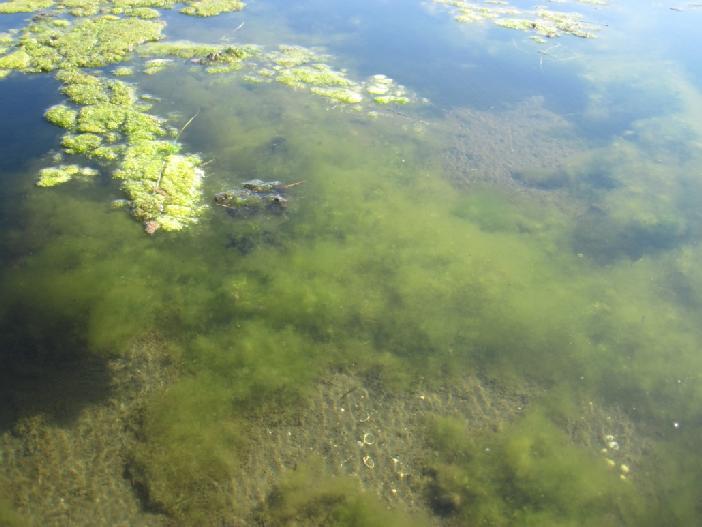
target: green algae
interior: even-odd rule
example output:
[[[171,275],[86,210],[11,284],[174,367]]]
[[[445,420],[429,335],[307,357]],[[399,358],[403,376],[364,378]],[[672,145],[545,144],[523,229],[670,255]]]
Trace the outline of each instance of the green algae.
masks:
[[[66,154],[79,155],[108,162],[118,162],[113,174],[116,179],[123,180],[122,187],[128,196],[132,215],[147,225],[152,232],[161,227],[165,231],[175,231],[195,222],[202,209],[199,203],[202,173],[200,157],[192,155],[176,155],[181,147],[174,142],[156,140],[168,134],[163,120],[148,113],[148,106],[138,102],[134,87],[122,81],[102,78],[73,69],[65,69],[56,75],[63,84],[61,89],[80,109],[75,110],[65,105],[57,105],[46,111],[46,118],[52,123],[68,129],[61,143]],[[67,168],[62,166],[46,169],[41,178],[40,186],[49,186],[70,180],[76,174],[73,166]]]
[[[153,59],[146,62],[144,66],[143,72],[148,75],[158,74],[174,64],[171,59]]]
[[[85,17],[95,15],[99,12],[102,5],[104,5],[104,0],[61,0],[60,5],[66,9],[70,14],[76,17]]]
[[[377,96],[373,98],[374,102],[381,104],[407,104],[411,101],[408,97],[400,95],[380,95],[382,96]]]
[[[642,509],[630,485],[592,452],[572,444],[569,437],[540,412],[531,412],[503,432],[471,435],[463,422],[447,418],[435,418],[428,423],[429,444],[439,453],[439,461],[433,463],[430,482],[427,490],[430,501],[435,511],[449,518],[452,525],[481,524],[500,526],[514,525],[635,525],[642,521],[635,514]]]
[[[166,511],[180,525],[213,525],[213,519],[221,518],[232,505],[231,498],[224,491],[229,480],[236,476],[237,459],[236,454],[241,425],[232,419],[230,405],[227,401],[226,392],[219,388],[204,390],[200,388],[210,381],[206,378],[198,378],[178,383],[167,391],[152,398],[147,407],[143,432],[145,441],[134,451],[132,463],[132,477],[143,484],[148,491],[148,500],[154,506]]]
[[[160,39],[164,23],[128,18],[120,18],[110,15],[94,18],[82,19],[72,25],[64,26],[45,21],[41,21],[28,25],[21,34],[16,51],[0,59],[0,65],[4,68],[28,72],[52,71],[59,68],[99,67],[124,61],[136,46],[142,43]]]
[[[432,0],[436,3],[448,6],[455,12],[455,19],[462,23],[476,23],[488,21],[500,27],[533,33],[540,37],[553,38],[568,35],[587,39],[595,38],[598,27],[584,21],[584,17],[580,13],[550,10],[543,7],[534,7],[530,9],[525,9],[514,7],[505,2],[489,2],[479,3],[468,0]]]
[[[360,490],[357,482],[351,477],[334,477],[326,474],[321,461],[313,460],[285,475],[270,494],[258,520],[263,524],[278,527],[293,525],[310,527],[318,525],[368,527],[417,527],[430,525],[429,521],[420,514],[411,515],[397,508],[388,509],[386,505],[370,493]]]
[[[46,111],[44,116],[50,123],[63,128],[70,129],[74,127],[76,120],[77,112],[73,109],[63,104],[59,104],[51,107]]]
[[[240,0],[187,0],[186,2],[188,5],[180,10],[181,13],[194,16],[205,17],[215,16],[227,12],[234,12],[242,10],[246,5]]]
[[[275,78],[279,82],[294,87],[300,87],[304,85],[309,85],[325,87],[348,86],[352,84],[343,73],[335,71],[324,64],[313,64],[309,66],[294,67],[285,69]]]
[[[134,75],[134,70],[132,67],[124,66],[120,66],[122,67],[115,68],[113,71],[113,75],[120,77],[125,77]]]
[[[54,0],[11,0],[0,4],[0,14],[6,14],[38,11],[50,7],[54,4]]]
[[[136,19],[123,19],[107,16],[98,18],[79,22],[69,31],[55,41],[52,47],[71,65],[78,67],[97,67],[104,66],[125,60],[137,44],[160,39],[163,28],[163,23]]]
[[[363,96],[356,91],[346,88],[341,88],[313,86],[310,89],[311,93],[331,99],[340,102],[348,104],[356,104],[363,101]]]
[[[160,17],[159,11],[155,9],[147,7],[116,7],[111,10],[111,14],[120,15],[148,20],[156,19]]]
[[[91,158],[96,150],[102,146],[102,138],[98,135],[89,133],[77,134],[79,135],[68,134],[64,135],[61,143],[64,149],[64,152],[71,155],[84,155]]]
[[[39,173],[39,178],[37,182],[37,186],[44,187],[52,187],[69,181],[77,177],[92,177],[96,176],[100,173],[93,168],[81,167],[78,165],[61,165],[57,167],[43,168]]]

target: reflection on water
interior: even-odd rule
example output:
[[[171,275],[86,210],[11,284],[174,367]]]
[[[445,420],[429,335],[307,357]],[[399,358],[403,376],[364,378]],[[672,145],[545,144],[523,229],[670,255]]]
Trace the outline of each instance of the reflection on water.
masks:
[[[60,100],[54,81],[14,74],[0,83],[2,156],[0,260],[0,394],[0,523],[11,525],[697,525],[702,463],[698,451],[702,395],[699,358],[702,273],[699,269],[702,156],[700,86],[688,53],[666,37],[679,13],[660,6],[637,7],[619,3],[593,10],[604,27],[595,41],[563,39],[549,52],[517,31],[456,24],[446,12],[407,2],[293,5],[260,0],[243,12],[200,21],[169,14],[168,38],[324,47],[353,79],[384,72],[428,102],[358,111],[277,83],[247,84],[237,72],[211,76],[184,60],[157,75],[132,77],[140,92],[159,97],[150,111],[180,124],[197,115],[179,139],[206,162],[205,199],[209,204],[199,223],[181,232],[145,236],[140,225],[109,202],[122,194],[107,175],[46,190],[34,187],[35,176],[58,143],[59,131],[40,120],[44,109]],[[281,214],[230,215],[210,198],[251,178],[304,183],[288,191],[289,207]]]

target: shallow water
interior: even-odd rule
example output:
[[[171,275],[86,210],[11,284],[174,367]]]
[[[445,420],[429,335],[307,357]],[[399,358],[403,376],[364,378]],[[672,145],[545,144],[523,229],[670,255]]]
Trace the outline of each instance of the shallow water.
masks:
[[[601,27],[596,40],[561,37],[538,45],[520,31],[454,21],[448,7],[428,2],[290,2],[254,0],[242,11],[202,20],[164,11],[168,40],[303,45],[327,52],[329,64],[358,80],[380,72],[391,77],[413,96],[408,105],[356,109],[278,83],[248,84],[241,72],[209,75],[198,65],[180,59],[160,73],[127,78],[140,92],[159,98],[150,111],[181,129],[184,149],[205,159],[204,199],[209,205],[197,223],[180,232],[145,235],[141,224],[109,203],[124,196],[106,164],[95,181],[74,181],[49,189],[35,187],[36,175],[60,146],[61,130],[41,119],[44,109],[63,100],[53,76],[12,74],[1,82],[0,291],[0,523],[27,525],[698,525],[702,462],[698,450],[702,418],[700,235],[702,231],[702,92],[696,31],[702,11],[686,4],[615,2],[599,7],[570,3],[549,6],[580,11]],[[281,214],[230,215],[211,196],[253,178],[303,183],[286,191],[290,206]],[[22,15],[0,15],[0,28],[21,27]]]

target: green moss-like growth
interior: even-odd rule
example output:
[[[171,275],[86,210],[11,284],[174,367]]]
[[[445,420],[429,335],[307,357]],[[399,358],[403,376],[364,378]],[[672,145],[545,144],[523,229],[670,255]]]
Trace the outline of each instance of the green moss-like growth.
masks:
[[[61,0],[61,5],[65,7],[71,15],[78,17],[92,16],[98,13],[102,4],[105,3],[101,0]]]
[[[92,157],[94,152],[102,145],[102,139],[99,135],[87,133],[79,134],[78,135],[66,134],[62,139],[62,145],[66,154],[80,155],[84,155],[88,157]]]
[[[0,69],[0,80],[4,79],[12,73],[12,70],[4,69]]]
[[[435,418],[429,421],[428,432],[431,446],[438,452],[439,461],[431,463],[431,479],[426,493],[435,512],[448,517],[453,525],[492,525],[497,527],[515,525],[563,525],[614,526],[639,524],[633,516],[636,500],[630,483],[621,479],[616,471],[611,470],[605,460],[595,454],[572,444],[569,437],[538,411],[534,411],[503,432],[477,436],[470,434],[463,422],[450,418]]]
[[[112,0],[112,4],[118,7],[127,8],[137,8],[141,7],[156,8],[171,8],[177,3],[176,0]]]
[[[314,94],[321,96],[340,102],[348,104],[356,104],[362,102],[363,96],[358,92],[354,90],[346,88],[322,87],[313,86],[310,90]]]
[[[0,68],[11,70],[25,70],[31,63],[31,58],[24,50],[17,50],[9,54],[1,57],[0,58]]]
[[[286,68],[290,68],[314,62],[319,62],[325,59],[311,50],[299,46],[281,45],[278,50],[267,54],[267,59],[275,65]]]
[[[447,5],[456,11],[455,20],[464,23],[472,23],[486,21],[491,21],[497,26],[526,32],[535,33],[541,37],[552,38],[561,36],[565,34],[583,38],[594,38],[597,27],[583,21],[583,16],[575,12],[553,11],[543,8],[522,9],[512,6],[507,1],[493,2],[487,2],[480,4],[467,0],[433,0],[436,3]]]
[[[160,39],[164,23],[135,19],[124,19],[108,16],[98,18],[82,21],[53,43],[53,46],[69,64],[79,67],[98,67],[122,61],[139,44]]]
[[[206,17],[215,16],[225,12],[233,12],[242,10],[246,5],[240,0],[189,0],[185,3],[189,4],[181,10],[182,13],[194,16]]]
[[[313,64],[315,65],[297,67],[285,69],[277,76],[276,80],[281,83],[295,87],[301,87],[305,85],[311,85],[323,87],[331,87],[348,86],[353,83],[346,78],[344,74],[333,70],[324,64]]]
[[[146,62],[143,71],[146,74],[151,75],[159,73],[166,69],[166,68],[174,64],[171,59],[153,59]]]
[[[80,105],[86,105],[95,104],[108,101],[109,97],[104,84],[103,80],[93,75],[88,74],[76,69],[66,69],[58,72],[56,78],[63,83],[60,91],[64,94],[73,102]]]
[[[16,69],[29,72],[50,71],[60,68],[100,67],[125,60],[131,51],[139,44],[160,39],[164,23],[129,18],[125,19],[107,15],[97,18],[83,19],[73,25],[57,25],[49,21],[40,21],[27,26],[22,33],[18,44],[19,48],[10,58],[3,57],[7,69]]]
[[[134,69],[131,67],[125,66],[121,66],[112,71],[115,76],[122,77],[130,76],[134,75]]]
[[[326,526],[345,527],[411,527],[428,526],[429,522],[420,515],[411,516],[399,510],[388,510],[387,506],[376,497],[360,488],[357,481],[349,477],[335,477],[325,474],[322,464],[313,462],[286,475],[271,493],[260,516],[261,524],[273,527],[295,526],[302,527]]]
[[[381,96],[377,96],[373,98],[374,102],[381,104],[407,104],[411,101],[408,97],[400,95],[383,95]]]
[[[39,179],[37,182],[37,186],[44,187],[52,187],[60,184],[65,183],[78,176],[91,177],[98,175],[98,171],[94,169],[86,167],[81,167],[77,165],[61,165],[57,167],[51,167],[42,169],[39,174]]]
[[[7,14],[25,12],[32,12],[41,10],[51,6],[54,4],[54,0],[11,0],[0,4],[0,14]]]
[[[160,17],[159,11],[155,9],[147,7],[114,7],[111,11],[112,13],[134,18],[138,18],[146,20],[150,20],[155,19]]]
[[[198,58],[202,58],[221,51],[222,46],[215,44],[205,44],[188,41],[168,41],[166,42],[155,42],[146,44],[140,48],[139,53],[144,56],[172,56],[185,59]]]
[[[63,128],[72,129],[75,124],[77,113],[75,110],[63,104],[59,104],[53,106],[46,111],[44,116],[50,123]]]

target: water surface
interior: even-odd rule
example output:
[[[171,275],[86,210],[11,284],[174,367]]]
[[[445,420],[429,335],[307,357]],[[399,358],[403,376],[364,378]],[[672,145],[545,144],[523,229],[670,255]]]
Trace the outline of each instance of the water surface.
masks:
[[[44,109],[63,99],[51,75],[12,75],[1,82],[0,212],[0,380],[3,403],[0,418],[0,518],[12,525],[332,525],[698,525],[702,463],[697,446],[700,439],[702,274],[699,269],[702,183],[702,105],[696,33],[702,10],[671,11],[668,5],[614,1],[606,6],[552,4],[583,12],[602,27],[594,41],[565,36],[539,45],[518,32],[486,24],[459,24],[444,6],[419,2],[288,2],[259,0],[237,13],[201,20],[166,11],[168,39],[317,47],[354,80],[384,72],[412,92],[413,103],[359,111],[283,85],[247,83],[241,74],[208,75],[197,65],[181,60],[158,75],[132,77],[139,91],[159,98],[151,111],[180,128],[195,114],[180,141],[207,161],[203,192],[208,207],[197,224],[181,232],[145,235],[140,224],[109,203],[123,195],[105,167],[95,182],[74,181],[48,190],[35,187],[36,175],[60,146],[60,130],[41,120]],[[253,178],[304,183],[288,191],[289,207],[283,214],[229,215],[211,196]],[[23,16],[3,14],[2,27],[19,27]]]

